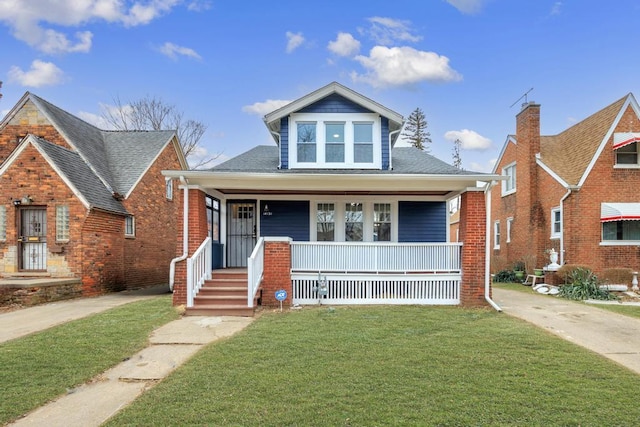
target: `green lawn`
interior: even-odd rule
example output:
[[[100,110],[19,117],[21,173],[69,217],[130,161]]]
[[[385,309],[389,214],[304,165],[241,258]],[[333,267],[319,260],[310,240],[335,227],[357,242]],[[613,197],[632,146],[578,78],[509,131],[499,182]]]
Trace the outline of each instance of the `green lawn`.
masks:
[[[472,310],[453,307],[387,307],[320,307],[282,313],[267,312],[243,331],[228,339],[213,343],[111,420],[110,426],[130,425],[285,426],[376,426],[387,425],[448,426],[637,426],[640,414],[637,396],[640,389],[640,377],[609,361],[522,321],[491,310]]]
[[[90,317],[74,321],[34,334],[0,344],[0,426],[8,422],[85,382],[147,346],[150,331],[179,316],[171,305],[171,296],[169,295],[124,305]]]

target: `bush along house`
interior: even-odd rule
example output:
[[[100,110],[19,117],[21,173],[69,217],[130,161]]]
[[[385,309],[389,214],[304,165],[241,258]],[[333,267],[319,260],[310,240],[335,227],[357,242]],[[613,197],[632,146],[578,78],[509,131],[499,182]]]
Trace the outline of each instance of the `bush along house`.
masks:
[[[640,266],[640,197],[637,189],[640,184],[640,109],[634,96],[629,94],[556,135],[540,135],[540,105],[533,102],[525,103],[516,120],[516,134],[508,137],[493,171],[507,177],[501,188],[492,193],[492,270],[498,270],[509,267],[518,262],[524,262],[531,269],[550,265],[549,253],[555,252],[558,266],[566,264],[582,265],[605,277],[608,270],[628,269],[635,272]],[[555,280],[554,273],[550,273],[551,282]]]
[[[74,283],[75,289],[65,291],[67,296],[82,295],[89,296],[123,289],[144,287],[168,282],[170,260],[175,256],[177,220],[181,205],[174,198],[174,179],[162,177],[161,171],[168,169],[183,170],[188,167],[174,131],[107,131],[101,130],[31,93],[26,93],[0,123],[0,289],[4,288],[5,301],[9,299],[15,278],[39,278],[42,283]]]
[[[488,262],[486,198],[491,186],[480,188],[478,182],[491,183],[500,176],[462,171],[416,148],[395,146],[405,119],[399,114],[342,85],[334,82],[267,114],[263,119],[276,144],[272,146],[258,146],[207,171],[163,171],[166,177],[180,180],[183,207],[179,223],[179,251],[172,263],[174,304],[185,304],[189,313],[231,313],[251,315],[256,304],[277,305],[276,291],[283,290],[285,305],[310,304],[441,304],[475,306],[490,304]],[[459,242],[449,242],[448,200],[461,195]]]

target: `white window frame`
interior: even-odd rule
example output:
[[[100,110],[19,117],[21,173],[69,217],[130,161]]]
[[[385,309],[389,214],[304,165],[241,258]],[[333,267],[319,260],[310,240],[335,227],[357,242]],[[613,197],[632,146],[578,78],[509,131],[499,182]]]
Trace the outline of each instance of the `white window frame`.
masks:
[[[560,207],[556,207],[551,209],[551,219],[550,224],[551,222],[550,239],[557,239],[561,238],[562,230],[562,213]],[[559,229],[557,232],[554,228],[557,223],[559,225]],[[556,222],[556,212],[559,216],[559,221]]]
[[[614,150],[614,168],[619,169],[635,169],[640,168],[640,142],[634,142],[632,143]],[[636,163],[618,163],[618,154],[621,152],[627,154],[631,154],[631,152],[620,151],[629,146],[635,146]]]
[[[329,203],[333,203],[335,208],[334,217],[334,225],[335,229],[334,236],[334,241],[339,242],[345,242],[345,231],[346,223],[345,219],[347,203],[362,203],[363,207],[363,242],[374,242],[374,203],[386,203],[390,204],[391,224],[391,243],[398,241],[398,214],[398,200],[389,200],[381,201],[378,199],[354,199],[347,197],[340,197],[333,200],[319,199],[311,200],[310,231],[310,241],[317,241],[317,224],[318,204]]]
[[[7,229],[7,221],[6,208],[4,205],[0,205],[0,241],[6,241]]]
[[[506,239],[506,243],[510,243],[511,241],[511,234],[513,219],[513,217],[510,217],[506,219],[506,234],[507,232]]]
[[[289,118],[289,168],[350,169],[380,169],[382,165],[381,119],[378,114],[371,113],[293,113]],[[316,162],[298,162],[297,156],[298,146],[297,123],[312,123],[316,122]],[[344,123],[344,162],[326,162],[326,124]],[[362,124],[371,122],[372,126],[373,162],[355,162],[354,124]]]
[[[56,241],[61,242],[65,242],[69,241],[70,237],[70,220],[69,205],[56,205]]]
[[[502,175],[508,177],[508,179],[502,181],[502,196],[510,195],[516,192],[517,188],[517,173],[516,162],[512,162],[504,167],[502,170]],[[509,184],[511,184],[511,188],[509,188]]]
[[[600,226],[601,230],[601,239],[600,246],[640,246],[640,240],[604,240],[604,225],[611,222],[615,223],[632,222],[638,222],[634,220],[618,220],[620,221],[602,222]]]
[[[167,177],[165,179],[165,193],[166,199],[171,200],[173,200],[173,181],[171,178]]]
[[[494,236],[494,249],[500,249],[500,221],[498,220],[494,222],[493,238]]]
[[[135,217],[132,215],[127,215],[125,218],[125,237],[129,237],[130,238],[135,237],[136,228],[135,225]],[[131,228],[131,232],[127,232],[130,230]],[[130,221],[130,225],[129,227],[129,223]]]

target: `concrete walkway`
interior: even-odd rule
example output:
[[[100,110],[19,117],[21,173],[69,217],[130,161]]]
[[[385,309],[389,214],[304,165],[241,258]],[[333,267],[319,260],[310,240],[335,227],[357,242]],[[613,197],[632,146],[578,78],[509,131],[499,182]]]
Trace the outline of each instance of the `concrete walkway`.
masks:
[[[33,411],[10,425],[21,426],[99,426],[191,357],[204,346],[218,339],[232,335],[250,324],[254,318],[225,316],[217,317],[188,316],[171,322],[152,332],[149,342],[149,346],[122,363],[44,406]],[[0,314],[0,342],[15,338],[109,309],[116,306],[166,293],[168,289],[157,288],[143,291],[124,292],[93,298],[79,299],[43,305]]]
[[[503,309],[504,313],[522,319],[576,344],[600,354],[640,374],[640,319],[620,315],[600,308],[596,305],[585,304],[547,295],[541,295],[534,292],[528,293],[518,291],[493,288],[493,300]],[[640,305],[636,308],[640,311]]]

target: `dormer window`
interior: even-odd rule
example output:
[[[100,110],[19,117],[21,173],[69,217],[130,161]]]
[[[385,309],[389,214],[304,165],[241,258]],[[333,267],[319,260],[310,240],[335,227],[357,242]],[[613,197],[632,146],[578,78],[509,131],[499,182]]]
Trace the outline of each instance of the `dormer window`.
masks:
[[[343,169],[349,168],[358,169],[372,169],[381,167],[381,121],[378,115],[369,113],[295,113],[290,116],[290,130],[289,141],[295,141],[296,146],[289,146],[289,164],[291,168],[310,168]]]

